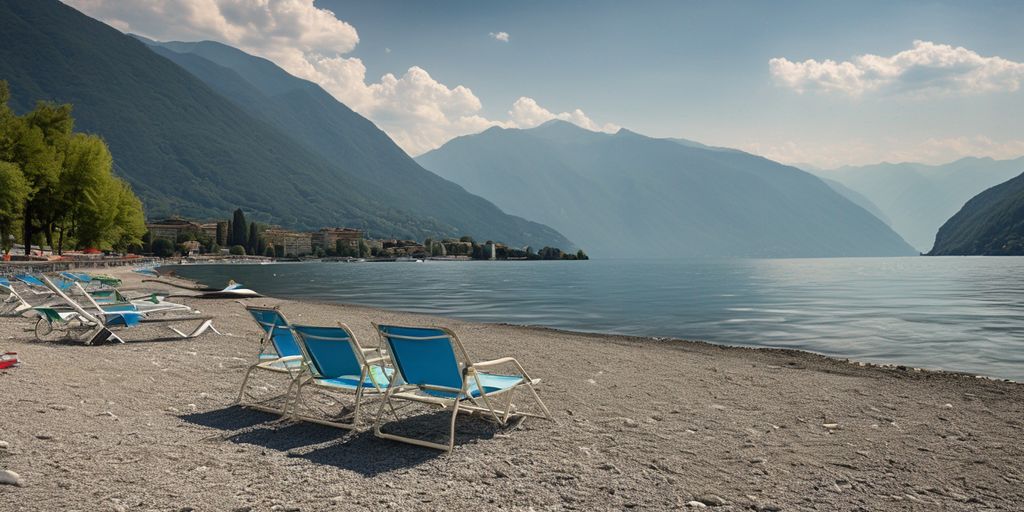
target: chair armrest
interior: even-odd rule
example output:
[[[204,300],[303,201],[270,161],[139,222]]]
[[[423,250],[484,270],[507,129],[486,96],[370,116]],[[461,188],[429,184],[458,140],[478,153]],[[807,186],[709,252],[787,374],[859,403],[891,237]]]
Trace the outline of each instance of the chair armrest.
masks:
[[[276,361],[285,362],[289,362],[303,359],[303,355],[292,355],[294,356],[289,356],[277,358]]]
[[[492,360],[474,363],[472,366],[477,368],[486,367],[496,366],[504,364],[512,363],[519,367],[519,365],[515,358],[509,357],[502,358]]]

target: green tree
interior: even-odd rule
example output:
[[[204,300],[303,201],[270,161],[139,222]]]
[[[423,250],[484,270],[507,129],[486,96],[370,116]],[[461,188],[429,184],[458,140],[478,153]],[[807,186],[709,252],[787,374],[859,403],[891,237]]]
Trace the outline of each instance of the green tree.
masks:
[[[364,241],[360,239],[359,248],[359,257],[364,258],[369,257],[371,252],[368,244]]]
[[[155,240],[152,245],[153,254],[158,257],[164,258],[172,256],[174,253],[174,244],[169,240],[161,238]]]
[[[229,251],[230,255],[246,255],[245,248],[241,245],[236,244],[231,247]]]
[[[276,257],[276,252],[273,246],[268,244],[264,252],[264,256],[273,258]]]
[[[579,260],[589,260],[589,258],[587,254],[581,249],[579,249],[575,257]]]
[[[260,254],[257,250],[259,243],[259,237],[258,230],[256,222],[252,222],[249,226],[248,234],[245,245],[248,254]]]
[[[234,211],[231,227],[231,239],[229,240],[229,244],[247,246],[247,230],[248,228],[243,211],[239,208]]]
[[[29,186],[17,165],[7,162],[0,162],[0,252],[6,253],[10,251],[11,245],[11,237],[14,232],[20,219],[29,190]]]

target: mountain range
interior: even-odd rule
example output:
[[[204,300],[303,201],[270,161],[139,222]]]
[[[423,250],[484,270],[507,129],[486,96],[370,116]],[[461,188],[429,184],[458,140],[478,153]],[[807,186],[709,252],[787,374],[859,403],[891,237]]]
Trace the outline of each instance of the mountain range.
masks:
[[[927,252],[934,244],[939,227],[962,208],[966,202],[980,192],[1024,172],[1024,157],[1011,160],[998,160],[968,157],[944,165],[929,165],[916,163],[882,164],[854,167],[844,167],[834,170],[814,172],[824,179],[834,181],[872,203],[881,213],[880,218],[887,221],[894,230],[921,252]],[[854,197],[846,196],[852,200],[857,201]]]
[[[502,241],[511,244],[573,248],[573,243],[551,228],[504,213],[493,204],[421,168],[372,123],[334,99],[316,85],[289,75],[268,61],[216,44],[149,46],[55,0],[0,0],[0,78],[9,82],[14,110],[24,112],[39,100],[72,103],[78,129],[102,135],[115,157],[115,171],[131,183],[151,218],[175,214],[196,217],[225,217],[238,206],[258,220],[294,228],[314,229],[331,224],[363,228],[378,237],[421,238],[468,235]]]
[[[874,256],[912,255],[916,252],[882,221],[836,192],[817,177],[803,171],[736,150],[713,148],[689,141],[650,138],[624,129],[615,134],[592,132],[563,121],[552,121],[532,129],[491,128],[479,134],[459,137],[416,159],[426,168],[488,198],[512,214],[527,215],[556,228],[597,256],[780,257]]]
[[[934,246],[928,255],[1024,255],[1024,173],[986,190],[971,199],[938,230]]]

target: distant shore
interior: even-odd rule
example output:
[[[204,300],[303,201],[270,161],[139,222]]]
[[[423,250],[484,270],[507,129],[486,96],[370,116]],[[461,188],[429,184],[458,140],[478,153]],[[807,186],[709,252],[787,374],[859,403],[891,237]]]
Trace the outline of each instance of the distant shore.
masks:
[[[539,510],[671,509],[696,501],[722,504],[719,510],[946,508],[956,510],[1024,508],[1024,385],[958,374],[861,365],[800,351],[727,347],[697,342],[576,333],[542,328],[477,323],[355,306],[265,298],[248,303],[279,305],[292,321],[324,324],[345,321],[366,344],[376,344],[370,321],[449,326],[459,333],[475,360],[514,355],[541,383],[540,392],[560,424],[530,419],[517,429],[501,431],[468,416],[459,422],[459,442],[451,455],[313,425],[270,425],[271,416],[229,408],[259,339],[255,325],[235,301],[179,299],[211,315],[224,335],[207,334],[198,339],[145,342],[164,332],[146,327],[124,332],[128,344],[92,347],[30,342],[29,319],[0,317],[0,350],[18,351],[24,366],[0,373],[0,442],[0,468],[19,472],[25,487],[0,487],[0,510],[42,509],[183,510],[360,509],[533,508]],[[110,269],[131,288],[153,288],[126,269]],[[283,382],[267,380],[260,385],[281,390]]]

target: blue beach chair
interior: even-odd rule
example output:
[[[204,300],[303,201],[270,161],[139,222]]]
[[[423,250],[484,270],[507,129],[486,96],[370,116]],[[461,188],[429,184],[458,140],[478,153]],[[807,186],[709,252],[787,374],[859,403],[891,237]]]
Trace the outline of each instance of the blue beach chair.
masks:
[[[243,379],[236,405],[284,415],[287,408],[287,401],[295,380],[302,372],[303,354],[293,336],[290,324],[277,307],[269,307],[246,306],[246,310],[259,326],[262,333],[256,362],[249,366]],[[291,380],[287,393],[262,398],[258,398],[246,391],[252,374],[256,370],[266,371],[275,374],[287,374]],[[273,406],[273,402],[282,402],[281,406]]]
[[[14,278],[26,285],[30,291],[38,295],[50,295],[54,292],[39,278],[29,274],[19,274],[14,276]],[[56,287],[62,291],[67,291],[74,285],[74,281],[69,281],[63,278],[53,283]]]
[[[32,308],[32,307],[14,288],[13,284],[6,278],[0,276],[0,291],[9,294],[0,303],[0,314],[5,315],[14,315],[19,314]]]
[[[389,384],[374,426],[374,434],[379,437],[451,452],[454,446],[456,418],[460,411],[476,413],[505,427],[513,415],[537,417],[555,421],[534,388],[541,381],[530,377],[516,359],[508,357],[473,364],[458,337],[450,330],[445,328],[405,327],[374,324],[385,343],[396,372]],[[396,420],[400,420],[393,402],[400,400],[416,402],[451,409],[452,413],[448,439],[448,443],[444,444],[387,433],[381,430],[384,413],[389,409]],[[517,412],[511,401],[513,392],[520,388],[527,388],[543,414]],[[516,370],[510,374],[485,373],[479,370],[498,366],[509,366]]]
[[[352,331],[345,324],[339,323],[337,327],[292,325],[291,329],[303,356],[303,372],[297,381],[290,417],[339,428],[354,429],[360,426],[360,402],[365,393],[383,395],[395,370],[382,366],[385,359],[376,348],[363,348]],[[354,395],[354,402],[349,421],[339,421],[348,415],[348,407],[342,407],[342,417],[336,420],[324,411],[314,417],[314,407],[303,399],[303,391],[308,385],[323,393]]]

